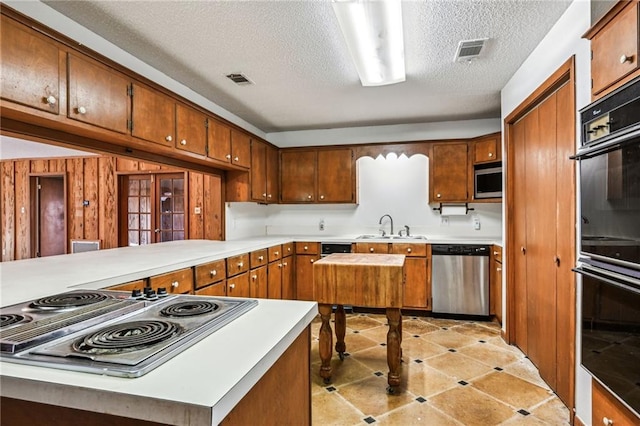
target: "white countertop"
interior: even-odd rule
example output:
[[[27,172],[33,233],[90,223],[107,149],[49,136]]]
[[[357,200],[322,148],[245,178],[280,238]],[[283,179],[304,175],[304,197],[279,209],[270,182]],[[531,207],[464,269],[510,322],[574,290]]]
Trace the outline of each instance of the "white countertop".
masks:
[[[0,362],[0,394],[9,397],[166,423],[195,425],[219,423],[284,352],[317,314],[317,303],[309,302],[259,299],[259,305],[208,337],[142,377],[129,379]],[[0,263],[0,306],[6,306],[74,289],[99,289],[292,241],[354,242],[359,241],[410,242],[436,244],[495,244],[499,239],[468,239],[436,238],[425,240],[357,240],[357,235],[343,236],[314,236],[271,236],[233,241],[188,240],[134,247],[129,247]]]

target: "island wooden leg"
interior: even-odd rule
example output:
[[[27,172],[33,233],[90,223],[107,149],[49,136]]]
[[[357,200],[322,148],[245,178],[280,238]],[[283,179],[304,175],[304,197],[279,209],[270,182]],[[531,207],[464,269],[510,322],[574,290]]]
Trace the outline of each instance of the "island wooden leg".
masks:
[[[335,349],[339,356],[342,361],[344,358],[344,353],[346,350],[345,338],[346,330],[346,320],[345,311],[343,305],[337,305],[335,316],[335,326],[336,340]]]
[[[319,304],[318,308],[322,321],[319,333],[319,352],[321,360],[320,375],[326,384],[330,383],[332,371],[331,370],[332,342],[333,338],[330,323],[332,306],[327,304]]]
[[[397,393],[400,385],[400,372],[401,350],[401,314],[399,308],[387,308],[386,313],[389,326],[387,337],[387,359],[389,368],[387,393],[393,394]]]

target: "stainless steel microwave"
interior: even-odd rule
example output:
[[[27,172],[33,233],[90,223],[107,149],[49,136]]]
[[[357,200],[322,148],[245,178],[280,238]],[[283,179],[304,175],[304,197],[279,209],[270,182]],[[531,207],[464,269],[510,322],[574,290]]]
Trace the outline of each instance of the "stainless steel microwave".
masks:
[[[474,170],[474,199],[498,198],[502,198],[502,166],[497,166],[493,165],[486,167],[477,166]]]

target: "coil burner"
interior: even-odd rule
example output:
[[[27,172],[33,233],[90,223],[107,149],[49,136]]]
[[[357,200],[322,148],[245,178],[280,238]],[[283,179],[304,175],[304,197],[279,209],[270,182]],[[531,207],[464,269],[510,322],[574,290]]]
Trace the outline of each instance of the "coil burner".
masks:
[[[26,316],[18,314],[2,314],[0,317],[0,329],[11,326],[15,324],[18,324],[30,321],[31,319]]]
[[[189,317],[212,313],[220,309],[220,305],[219,304],[206,301],[199,301],[193,300],[191,301],[180,302],[169,305],[160,311],[160,315],[171,317]]]
[[[109,298],[108,296],[102,293],[94,292],[75,292],[71,293],[65,293],[38,299],[30,303],[29,306],[34,309],[45,310],[57,310],[77,308],[101,302]]]
[[[180,327],[170,322],[153,320],[142,320],[115,324],[115,325],[104,328],[86,336],[73,344],[73,349],[80,352],[94,354],[118,354],[126,352],[135,351],[160,343],[180,333]]]

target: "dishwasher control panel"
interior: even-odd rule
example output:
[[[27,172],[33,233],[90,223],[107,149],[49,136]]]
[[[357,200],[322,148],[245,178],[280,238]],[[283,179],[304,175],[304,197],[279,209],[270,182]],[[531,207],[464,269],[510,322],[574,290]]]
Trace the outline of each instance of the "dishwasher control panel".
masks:
[[[489,246],[485,245],[451,245],[448,244],[444,245],[432,245],[432,255],[458,255],[462,256],[466,255],[471,256],[489,256],[490,250]]]

